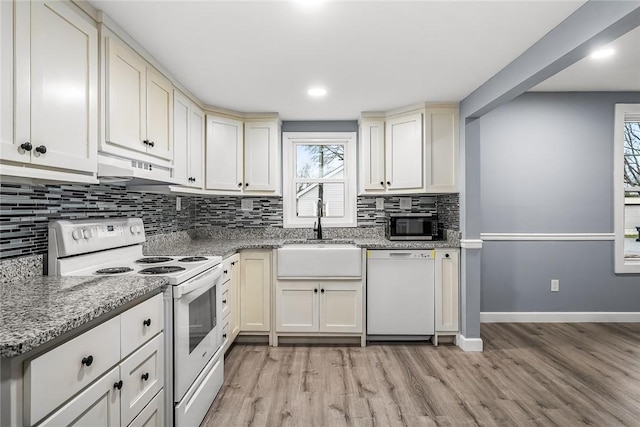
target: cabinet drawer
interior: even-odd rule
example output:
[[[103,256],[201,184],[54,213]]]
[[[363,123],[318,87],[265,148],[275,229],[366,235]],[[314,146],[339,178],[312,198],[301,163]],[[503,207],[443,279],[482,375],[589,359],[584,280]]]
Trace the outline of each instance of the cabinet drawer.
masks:
[[[152,340],[120,364],[120,373],[122,382],[121,395],[121,409],[122,425],[128,425],[133,419],[152,399],[164,385],[163,344],[163,334],[159,334]]]
[[[225,320],[230,313],[231,311],[230,299],[229,301],[230,294],[230,290],[229,283],[228,283],[222,287],[221,296],[222,315],[221,318]]]
[[[73,425],[76,426],[104,426],[115,427],[120,426],[120,403],[119,392],[113,385],[119,381],[119,369],[116,367],[77,396],[41,423],[38,427],[52,427]]]
[[[128,310],[121,315],[121,358],[124,358],[162,330],[163,330],[163,295],[159,294],[144,302]]]
[[[129,427],[163,427],[164,413],[164,390],[161,390],[130,424]]]
[[[224,260],[223,259],[222,266],[222,271],[223,269],[222,276],[222,282],[223,284],[230,280],[232,266],[231,265],[231,257]]]
[[[116,365],[120,359],[120,317],[116,317],[57,347],[25,364],[24,391],[24,415],[26,423],[30,425],[37,423],[42,418],[79,391],[94,381],[110,368]]]

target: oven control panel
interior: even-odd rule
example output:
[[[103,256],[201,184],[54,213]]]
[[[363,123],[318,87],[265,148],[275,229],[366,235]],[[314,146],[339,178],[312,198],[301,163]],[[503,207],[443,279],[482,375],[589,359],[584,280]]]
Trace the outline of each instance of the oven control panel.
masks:
[[[114,219],[68,220],[52,221],[49,225],[49,251],[57,251],[57,257],[67,256],[131,245],[145,242],[144,226],[140,218],[115,218]]]

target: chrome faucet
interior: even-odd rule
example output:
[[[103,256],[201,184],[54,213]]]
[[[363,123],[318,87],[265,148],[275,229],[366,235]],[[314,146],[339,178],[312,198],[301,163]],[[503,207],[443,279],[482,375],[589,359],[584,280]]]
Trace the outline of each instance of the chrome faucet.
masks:
[[[315,221],[313,230],[316,234],[315,238],[320,240],[323,238],[322,235],[322,231],[321,218],[323,214],[322,201],[321,197],[318,199],[317,220],[317,227]]]

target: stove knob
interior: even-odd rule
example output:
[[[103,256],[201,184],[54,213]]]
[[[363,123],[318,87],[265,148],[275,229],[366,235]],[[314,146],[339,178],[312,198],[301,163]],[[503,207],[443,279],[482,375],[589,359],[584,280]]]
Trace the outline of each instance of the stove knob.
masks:
[[[131,226],[130,230],[132,234],[139,234],[141,231],[140,227],[138,226]]]
[[[82,237],[83,239],[82,231],[78,229],[77,229],[72,232],[72,238],[75,240],[80,240]]]
[[[89,239],[93,237],[94,235],[93,230],[89,228],[87,229],[82,230],[83,237],[86,239]]]

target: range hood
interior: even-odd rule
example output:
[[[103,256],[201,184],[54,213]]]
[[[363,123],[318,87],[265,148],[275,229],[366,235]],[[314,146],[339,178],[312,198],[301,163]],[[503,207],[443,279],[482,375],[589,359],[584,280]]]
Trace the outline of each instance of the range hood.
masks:
[[[180,182],[172,176],[172,168],[165,166],[143,161],[121,158],[102,153],[98,153],[98,178],[100,182],[105,184],[134,185],[180,184]]]

